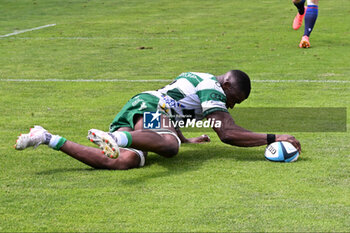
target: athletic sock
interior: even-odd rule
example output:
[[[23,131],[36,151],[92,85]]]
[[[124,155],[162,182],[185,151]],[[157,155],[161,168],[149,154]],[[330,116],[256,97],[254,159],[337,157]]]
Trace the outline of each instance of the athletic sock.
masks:
[[[131,145],[132,141],[132,137],[130,133],[131,132],[123,131],[116,131],[111,134],[116,138],[116,143],[117,141],[118,146],[123,147],[129,147]]]
[[[305,0],[303,0],[298,3],[294,3],[294,4],[297,8],[300,15],[303,15],[305,11],[304,6]]]
[[[315,24],[316,20],[318,16],[318,6],[316,5],[308,5],[304,20],[305,20],[305,24],[304,37],[305,35],[309,37],[312,31]]]
[[[51,148],[55,149],[56,150],[60,150],[60,149],[64,144],[67,140],[67,139],[58,135],[53,135],[49,133],[46,133],[45,136],[46,138],[44,144],[46,144]]]

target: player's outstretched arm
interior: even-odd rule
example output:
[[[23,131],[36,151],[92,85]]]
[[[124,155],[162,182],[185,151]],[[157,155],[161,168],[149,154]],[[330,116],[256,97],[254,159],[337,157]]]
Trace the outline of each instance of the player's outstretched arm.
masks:
[[[180,129],[176,129],[177,134],[181,141],[181,143],[203,143],[210,142],[210,139],[208,135],[205,135],[205,134],[198,137],[190,138],[186,138],[182,133]]]
[[[252,132],[241,127],[235,124],[234,120],[228,112],[217,111],[207,115],[208,119],[217,121],[221,121],[221,127],[212,127],[217,134],[222,142],[232,145],[236,146],[245,147],[249,147],[260,146],[268,144],[267,134],[259,133]],[[275,141],[287,141],[291,143],[300,151],[300,145],[299,141],[294,138],[293,136],[289,135],[276,135]]]

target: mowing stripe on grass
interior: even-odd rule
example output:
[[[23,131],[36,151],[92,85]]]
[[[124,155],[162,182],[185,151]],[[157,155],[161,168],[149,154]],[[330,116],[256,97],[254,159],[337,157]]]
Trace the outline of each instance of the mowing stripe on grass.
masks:
[[[27,32],[41,29],[48,27],[51,27],[57,25],[55,24],[49,24],[47,25],[41,26],[29,29],[22,30],[16,31],[15,32],[3,35],[0,35],[0,38],[8,37],[11,36]]]
[[[0,82],[170,82],[174,80],[172,79],[152,79],[146,80],[142,79],[138,80],[130,79],[0,79]],[[265,83],[327,83],[342,84],[346,84],[350,83],[350,80],[251,80],[252,82]]]

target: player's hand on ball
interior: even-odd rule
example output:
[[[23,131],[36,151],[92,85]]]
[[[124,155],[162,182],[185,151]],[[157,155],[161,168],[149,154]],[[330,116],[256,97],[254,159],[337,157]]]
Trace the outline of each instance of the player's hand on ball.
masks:
[[[290,135],[276,135],[276,141],[287,141],[291,143],[299,152],[300,154],[301,152],[301,145],[300,143],[294,136]]]
[[[210,138],[209,136],[204,134],[205,135],[198,136],[200,137],[190,138],[188,139],[188,143],[205,143],[210,142]]]

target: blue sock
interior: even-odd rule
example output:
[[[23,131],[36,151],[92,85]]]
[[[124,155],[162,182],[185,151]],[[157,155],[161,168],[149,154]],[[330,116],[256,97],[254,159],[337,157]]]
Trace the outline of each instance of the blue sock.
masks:
[[[308,5],[304,20],[305,20],[305,25],[304,36],[310,36],[311,33],[315,24],[318,14],[318,6],[316,5]]]
[[[305,0],[303,0],[298,3],[294,3],[294,4],[297,8],[300,15],[303,15],[304,13],[304,9],[305,11],[304,6]]]

